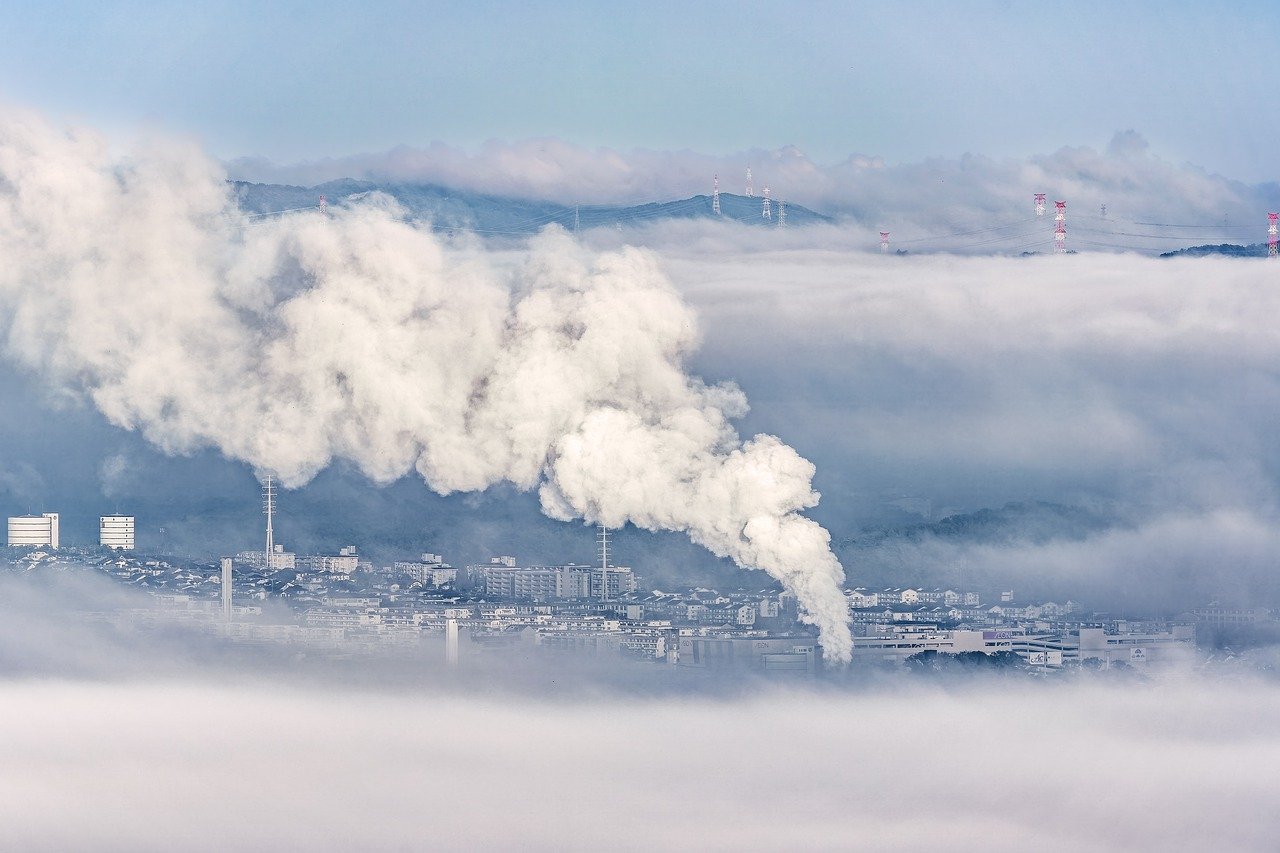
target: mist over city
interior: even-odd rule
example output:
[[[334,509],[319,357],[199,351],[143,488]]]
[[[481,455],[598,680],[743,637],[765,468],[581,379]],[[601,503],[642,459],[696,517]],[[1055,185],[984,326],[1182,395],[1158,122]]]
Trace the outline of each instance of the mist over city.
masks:
[[[1127,7],[996,2],[909,9],[857,3],[744,9],[727,4],[415,6],[70,4],[12,9],[13,49],[0,56],[0,495],[8,526],[0,574],[0,837],[12,849],[884,849],[1275,849],[1280,733],[1269,711],[1280,698],[1280,334],[1280,185],[1273,156],[1280,129],[1260,65],[1280,36],[1267,4],[1174,8],[1158,18]]]

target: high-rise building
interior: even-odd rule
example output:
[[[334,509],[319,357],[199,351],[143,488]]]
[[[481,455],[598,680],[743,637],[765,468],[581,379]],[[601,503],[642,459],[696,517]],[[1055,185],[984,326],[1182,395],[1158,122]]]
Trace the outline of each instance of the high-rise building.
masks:
[[[56,549],[59,547],[59,513],[44,513],[40,515],[26,515],[8,518],[8,544],[12,547],[44,546]]]
[[[135,550],[135,520],[134,516],[111,515],[100,517],[100,542],[101,546],[115,550]]]

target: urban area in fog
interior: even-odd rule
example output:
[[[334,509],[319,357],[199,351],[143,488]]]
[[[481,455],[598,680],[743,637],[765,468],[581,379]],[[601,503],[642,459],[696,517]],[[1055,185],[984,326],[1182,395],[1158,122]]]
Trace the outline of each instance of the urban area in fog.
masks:
[[[1275,850],[1280,677],[1280,200],[1273,74],[1280,27],[1269,3],[1139,6],[986,0],[962,4],[414,4],[66,3],[6,7],[0,67],[0,512],[8,519],[0,572],[0,844],[11,850],[991,850]]]

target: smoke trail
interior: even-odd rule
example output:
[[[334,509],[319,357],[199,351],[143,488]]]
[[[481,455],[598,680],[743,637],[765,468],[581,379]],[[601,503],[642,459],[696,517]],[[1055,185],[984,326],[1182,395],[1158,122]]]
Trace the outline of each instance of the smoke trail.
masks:
[[[392,202],[377,199],[324,216],[310,212],[253,224],[234,207],[218,166],[189,145],[154,148],[118,160],[91,134],[61,132],[29,114],[0,117],[0,299],[10,320],[5,343],[10,357],[90,399],[114,425],[139,431],[168,453],[212,447],[298,487],[338,457],[352,461],[375,482],[388,483],[415,469],[439,493],[478,490],[504,480],[539,492],[548,515],[679,531],[742,566],[764,569],[794,592],[833,660],[848,660],[850,646],[840,569],[823,528],[797,513],[816,504],[812,465],[771,435],[742,442],[729,422],[747,411],[744,395],[732,384],[709,386],[683,371],[697,338],[694,316],[648,255],[632,248],[591,257],[560,231],[539,235],[513,270],[480,251],[447,248],[426,229],[406,222]]]

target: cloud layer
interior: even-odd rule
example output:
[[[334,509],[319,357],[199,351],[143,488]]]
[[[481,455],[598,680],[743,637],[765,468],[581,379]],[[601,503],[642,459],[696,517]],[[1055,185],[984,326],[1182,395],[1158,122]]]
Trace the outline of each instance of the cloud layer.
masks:
[[[719,175],[722,192],[744,193],[747,167],[751,167],[757,196],[769,185],[775,197],[851,218],[862,228],[891,230],[895,245],[914,249],[989,252],[1049,247],[1053,201],[1068,201],[1070,245],[1084,249],[1127,247],[1161,250],[1208,242],[1258,243],[1265,240],[1266,212],[1280,206],[1280,184],[1250,185],[1154,155],[1139,133],[1119,132],[1103,150],[1082,145],[1019,159],[995,159],[976,154],[892,165],[877,156],[853,155],[836,164],[819,164],[794,147],[712,156],[686,151],[588,149],[552,138],[489,143],[472,152],[437,142],[423,148],[400,147],[387,152],[284,167],[258,160],[240,160],[230,164],[231,175],[248,180],[309,185],[344,177],[407,183],[422,182],[499,195],[556,200],[564,204],[637,203],[710,193],[712,175]],[[1048,193],[1049,218],[1034,216],[1032,193]]]

